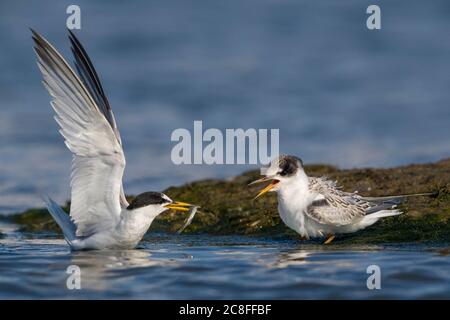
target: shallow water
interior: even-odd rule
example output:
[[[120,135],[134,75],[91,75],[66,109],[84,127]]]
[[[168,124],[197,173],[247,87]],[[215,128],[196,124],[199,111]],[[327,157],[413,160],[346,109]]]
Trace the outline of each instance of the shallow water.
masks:
[[[144,240],[136,250],[75,252],[71,253],[62,239],[33,239],[7,238],[0,241],[0,298],[7,299],[15,298],[24,299],[32,298],[85,299],[119,298],[126,299],[314,299],[321,298],[344,299],[382,299],[450,298],[450,256],[440,247],[432,249],[422,246],[376,246],[354,247],[302,245],[294,241],[239,237],[152,235]],[[381,290],[369,290],[366,285],[367,277],[366,269],[370,265],[378,265],[381,270]],[[71,264],[81,268],[81,290],[69,290],[66,285],[67,277],[66,270]]]

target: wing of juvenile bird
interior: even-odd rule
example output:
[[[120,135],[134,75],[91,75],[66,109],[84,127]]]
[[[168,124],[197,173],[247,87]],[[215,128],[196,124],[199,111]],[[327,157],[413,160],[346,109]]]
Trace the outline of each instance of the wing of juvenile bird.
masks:
[[[125,166],[125,159],[120,139],[113,115],[91,63],[84,50],[72,34],[71,39],[80,77],[76,74],[56,49],[44,38],[32,30],[39,67],[43,76],[43,82],[48,91],[53,98],[51,104],[56,113],[55,119],[61,128],[60,132],[64,138],[66,145],[73,154],[73,159],[71,175],[71,208],[70,215],[77,227],[77,236],[87,236],[108,228],[116,223],[120,216],[121,209],[122,179]]]
[[[310,177],[309,184],[310,193],[316,194],[316,197],[312,203],[308,206],[306,214],[311,218],[319,223],[337,225],[345,225],[353,223],[354,221],[362,218],[366,214],[366,210],[369,206],[367,202],[360,200],[355,194],[344,192],[337,188],[335,182],[321,178]]]
[[[354,223],[367,215],[383,210],[388,210],[393,209],[407,197],[418,196],[432,196],[436,193],[420,193],[404,195],[380,197],[363,197],[355,193],[344,192],[337,187],[335,182],[322,178],[310,177],[309,186],[311,192],[317,194],[316,199],[307,207],[307,215],[319,223],[337,225],[346,225]]]

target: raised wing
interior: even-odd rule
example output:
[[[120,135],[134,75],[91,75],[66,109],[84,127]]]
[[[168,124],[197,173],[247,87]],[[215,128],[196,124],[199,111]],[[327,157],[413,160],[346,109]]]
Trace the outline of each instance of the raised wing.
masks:
[[[75,64],[79,77],[94,100],[98,108],[105,117],[111,126],[120,144],[121,144],[121,138],[116,123],[115,118],[96,71],[90,59],[82,45],[73,32],[69,29],[69,38],[71,42],[71,49],[75,59]]]
[[[104,91],[97,73],[89,57],[84,48],[73,32],[69,29],[69,37],[72,46],[71,49],[75,59],[75,66],[78,72],[79,77],[94,100],[99,110],[100,110],[111,126],[120,145],[122,145],[120,134],[111,107]],[[127,201],[124,193],[123,184],[121,184],[120,202],[122,207],[126,208],[129,204]]]
[[[37,33],[32,30],[36,53],[38,57],[38,65],[43,75],[43,82],[53,99],[51,104],[56,113],[55,119],[61,127],[60,132],[65,139],[65,143],[74,156],[71,175],[71,217],[77,226],[77,236],[88,236],[94,233],[109,228],[117,223],[121,213],[120,198],[123,172],[125,167],[125,160],[120,140],[116,135],[113,127],[98,105],[96,100],[93,96],[92,88],[88,89],[63,58],[51,44]]]

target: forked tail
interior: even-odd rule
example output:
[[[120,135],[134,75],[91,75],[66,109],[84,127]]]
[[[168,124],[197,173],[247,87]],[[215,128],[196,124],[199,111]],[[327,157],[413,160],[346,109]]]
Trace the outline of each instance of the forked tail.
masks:
[[[401,210],[396,209],[397,205],[401,203],[405,198],[419,196],[435,196],[439,193],[435,192],[431,192],[429,193],[424,193],[408,194],[392,196],[372,197],[360,197],[362,200],[370,202],[373,206],[366,210],[366,214],[363,219],[363,224],[370,225],[377,221],[381,218],[403,214]]]
[[[408,194],[392,196],[371,197],[361,197],[363,200],[371,202],[388,202],[399,203],[404,199],[409,197],[424,196],[428,196],[433,197],[438,195],[438,192],[429,192],[427,193],[422,193]]]
[[[43,197],[43,200],[48,210],[54,219],[61,229],[64,235],[64,237],[70,246],[72,246],[72,241],[76,239],[76,227],[68,214],[62,210],[62,208],[49,197]]]

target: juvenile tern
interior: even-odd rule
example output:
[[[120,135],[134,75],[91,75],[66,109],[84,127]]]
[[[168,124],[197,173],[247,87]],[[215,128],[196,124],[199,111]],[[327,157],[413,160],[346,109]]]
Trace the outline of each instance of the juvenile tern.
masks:
[[[92,63],[86,52],[74,34],[69,30],[69,37],[75,59],[76,74],[57,50],[45,39],[32,29],[39,69],[42,73],[44,85],[52,97],[51,105],[56,113],[55,119],[59,125],[67,147],[73,154],[71,177],[71,196],[70,217],[51,199],[47,197],[44,200],[49,211],[63,232],[65,238],[72,250],[95,249],[129,249],[135,247],[147,231],[156,216],[169,209],[188,212],[193,206],[187,203],[174,201],[161,192],[146,192],[139,195],[129,204],[125,197],[122,181],[125,164],[125,159],[120,136],[113,113]]]
[[[412,196],[427,196],[434,195],[434,193],[426,193],[380,197],[363,197],[356,193],[344,192],[337,187],[335,182],[322,177],[308,177],[304,171],[302,159],[288,155],[282,155],[271,162],[270,166],[266,169],[264,177],[249,184],[249,185],[271,181],[266,187],[259,192],[255,199],[270,191],[276,192],[278,199],[278,212],[283,222],[290,228],[300,234],[302,238],[307,239],[311,237],[328,237],[324,244],[330,244],[335,238],[335,234],[350,233],[363,229],[377,222],[380,218],[398,215],[403,213],[395,208],[404,198]]]

